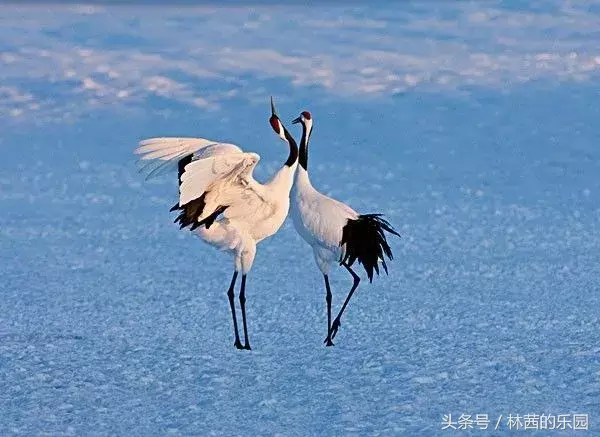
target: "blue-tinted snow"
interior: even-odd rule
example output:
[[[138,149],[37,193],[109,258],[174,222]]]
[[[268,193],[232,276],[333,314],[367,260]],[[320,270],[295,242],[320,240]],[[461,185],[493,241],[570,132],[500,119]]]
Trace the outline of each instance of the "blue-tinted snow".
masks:
[[[0,17],[0,262],[0,435],[143,435],[393,435],[430,436],[440,434],[442,414],[548,414],[589,413],[592,435],[598,435],[600,380],[599,260],[600,250],[599,3],[544,1],[533,7],[524,2],[442,3],[340,8],[188,9],[2,7]],[[261,244],[249,281],[248,306],[252,353],[234,350],[226,291],[232,263],[174,225],[168,210],[176,197],[176,181],[167,177],[145,183],[136,170],[132,150],[140,138],[161,135],[193,135],[232,141],[263,156],[256,177],[266,181],[287,155],[267,124],[269,95],[275,95],[283,119],[292,120],[302,108],[311,110],[316,118],[310,161],[315,186],[364,212],[384,212],[404,238],[392,241],[395,257],[389,276],[363,282],[349,308],[333,348],[324,349],[325,307],[323,286],[310,251],[287,222],[279,234]],[[337,309],[351,284],[346,273],[336,270],[332,282]],[[502,432],[472,431],[471,435],[509,435],[504,423]]]

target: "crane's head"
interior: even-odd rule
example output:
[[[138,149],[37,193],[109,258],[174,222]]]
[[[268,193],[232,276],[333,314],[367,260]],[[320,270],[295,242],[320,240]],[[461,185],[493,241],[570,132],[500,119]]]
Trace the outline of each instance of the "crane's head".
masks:
[[[287,141],[284,128],[276,112],[275,105],[271,96],[271,108],[272,114],[270,118],[269,117],[269,122],[272,128],[279,136],[283,141]]]
[[[309,132],[312,128],[312,122],[313,124],[311,113],[307,111],[302,111],[304,112],[301,112],[300,116],[293,120],[292,122],[293,124],[302,123],[307,130]]]

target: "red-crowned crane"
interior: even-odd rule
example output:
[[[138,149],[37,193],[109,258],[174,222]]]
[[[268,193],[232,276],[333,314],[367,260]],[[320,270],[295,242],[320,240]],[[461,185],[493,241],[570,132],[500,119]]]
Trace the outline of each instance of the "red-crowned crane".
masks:
[[[316,190],[311,183],[308,172],[308,146],[313,124],[312,116],[308,111],[304,111],[292,123],[302,123],[302,136],[299,153],[299,167],[296,173],[291,195],[291,215],[295,228],[302,238],[313,248],[314,258],[324,278],[326,293],[328,327],[325,345],[331,346],[339,328],[342,315],[359,284],[360,278],[351,267],[356,260],[362,264],[371,282],[374,270],[379,275],[379,261],[387,274],[386,258],[393,259],[391,248],[386,239],[386,232],[400,236],[380,214],[359,214],[347,205],[325,195]],[[336,318],[331,321],[331,305],[332,297],[328,275],[329,269],[334,262],[342,266],[353,276],[353,284]]]
[[[135,151],[143,160],[158,161],[159,166],[172,162],[178,162],[179,186],[179,200],[171,210],[179,213],[175,220],[182,229],[188,227],[209,244],[232,255],[234,260],[234,273],[227,293],[233,321],[235,339],[234,346],[239,349],[251,349],[248,334],[245,304],[246,279],[255,258],[257,244],[278,231],[287,216],[290,204],[289,195],[297,165],[298,153],[297,144],[280,122],[271,98],[271,116],[269,120],[272,128],[289,147],[289,154],[282,167],[268,183],[261,184],[253,178],[253,171],[260,158],[258,154],[244,151],[232,144],[218,142],[201,138],[152,138],[141,141]],[[239,298],[244,334],[244,345],[240,342],[234,299],[234,287],[240,271],[242,275]]]

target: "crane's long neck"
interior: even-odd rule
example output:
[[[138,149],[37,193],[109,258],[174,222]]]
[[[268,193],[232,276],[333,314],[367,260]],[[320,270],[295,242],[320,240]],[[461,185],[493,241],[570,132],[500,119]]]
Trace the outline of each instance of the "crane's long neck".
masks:
[[[299,193],[305,193],[313,190],[308,173],[308,145],[312,129],[312,121],[302,121],[302,127],[303,129],[299,152],[299,161],[300,167],[296,172],[295,179],[295,183],[293,187],[294,192]]]
[[[289,132],[282,126],[285,139],[289,146],[289,155],[282,168],[276,173],[268,184],[269,186],[287,196],[291,189],[293,182],[293,178],[298,162],[298,149],[297,144]]]
[[[302,122],[302,128],[303,128],[301,141],[299,153],[299,164],[304,170],[308,171],[308,146],[310,138],[312,131],[312,122],[308,123]]]
[[[299,154],[297,144],[294,139],[288,131],[282,125],[284,132],[285,137],[289,147],[289,154],[284,166],[291,167],[295,167],[297,163]]]

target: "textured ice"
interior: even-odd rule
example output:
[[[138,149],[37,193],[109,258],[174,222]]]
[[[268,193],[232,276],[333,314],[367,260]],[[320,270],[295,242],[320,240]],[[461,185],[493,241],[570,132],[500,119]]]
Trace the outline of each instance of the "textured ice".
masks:
[[[0,436],[329,435],[440,435],[443,414],[550,414],[589,413],[591,435],[598,435],[600,383],[600,196],[600,139],[597,67],[587,69],[598,56],[598,3],[546,2],[537,7],[517,4],[427,2],[426,6],[348,8],[182,9],[0,7],[0,112],[0,194]],[[261,244],[248,283],[248,314],[253,352],[235,351],[226,292],[232,261],[176,227],[168,210],[176,197],[176,181],[170,177],[144,182],[131,152],[141,138],[165,135],[193,135],[230,141],[262,155],[256,176],[265,181],[286,158],[286,149],[268,127],[269,95],[274,95],[284,121],[309,108],[316,120],[310,159],[314,185],[364,213],[383,212],[403,236],[392,241],[395,258],[389,276],[363,282],[350,305],[333,348],[325,348],[325,292],[310,251],[287,222],[278,234]],[[339,307],[352,281],[338,269],[333,274],[334,306]],[[449,435],[512,435],[504,425],[502,431],[444,431]]]
[[[429,1],[425,4],[330,7],[307,8],[299,5],[287,7],[219,8],[206,6],[193,8],[122,7],[0,7],[0,113],[19,120],[33,112],[38,120],[76,118],[96,109],[116,105],[144,111],[151,102],[172,101],[205,111],[219,109],[224,102],[239,100],[256,104],[264,102],[275,82],[303,90],[317,87],[339,96],[382,97],[410,92],[464,91],[468,87],[490,87],[500,91],[514,85],[541,81],[587,83],[599,80],[600,52],[597,42],[600,1],[562,2],[555,0],[534,8],[527,2],[459,2]],[[253,78],[262,80],[256,87]]]

